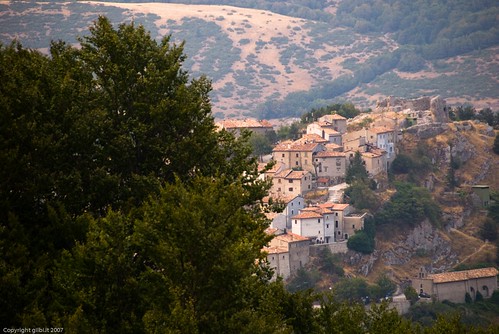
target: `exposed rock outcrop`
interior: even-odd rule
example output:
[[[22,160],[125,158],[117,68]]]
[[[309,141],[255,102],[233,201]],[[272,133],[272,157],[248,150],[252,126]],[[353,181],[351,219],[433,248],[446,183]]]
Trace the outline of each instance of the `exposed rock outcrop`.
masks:
[[[457,255],[452,250],[450,242],[441,236],[441,232],[431,225],[429,221],[425,220],[419,224],[406,234],[405,238],[394,243],[390,249],[384,250],[377,250],[369,255],[363,255],[351,253],[345,258],[345,262],[358,268],[356,272],[360,275],[367,276],[372,270],[377,261],[382,261],[383,266],[394,266],[407,264],[415,257],[421,256],[430,257],[432,265],[442,271],[450,269],[459,262]]]
[[[449,126],[445,123],[429,123],[425,124],[414,125],[404,130],[407,132],[415,135],[420,139],[427,139],[438,135],[448,130]]]

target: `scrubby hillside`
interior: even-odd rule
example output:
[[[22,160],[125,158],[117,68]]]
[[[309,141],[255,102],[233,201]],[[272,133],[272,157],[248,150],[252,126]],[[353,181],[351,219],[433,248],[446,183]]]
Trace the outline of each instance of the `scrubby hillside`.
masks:
[[[357,254],[347,258],[348,270],[371,279],[378,277],[380,273],[388,272],[395,281],[402,282],[415,276],[420,266],[427,266],[436,271],[448,271],[459,265],[475,265],[481,263],[494,264],[496,257],[496,244],[483,239],[481,231],[487,215],[486,211],[479,205],[471,187],[477,184],[487,184],[493,191],[499,189],[499,156],[491,152],[495,134],[494,130],[484,123],[474,122],[455,122],[442,125],[441,133],[428,136],[428,132],[411,133],[410,128],[403,131],[403,138],[399,143],[399,154],[408,157],[412,164],[417,165],[417,170],[392,175],[392,182],[403,181],[410,181],[430,190],[431,194],[442,210],[442,218],[439,224],[433,224],[426,220],[416,226],[404,225],[378,225],[376,250],[372,255],[362,256]],[[389,188],[387,196],[379,196],[386,198],[394,191]]]
[[[215,116],[222,117],[256,116],[267,118],[298,116],[314,107],[330,103],[333,99],[349,100],[361,107],[370,107],[379,98],[391,95],[413,97],[425,94],[442,96],[452,103],[472,103],[478,108],[489,106],[495,108],[499,106],[497,94],[499,66],[496,29],[493,23],[497,7],[491,0],[472,7],[457,1],[448,2],[449,12],[442,3],[434,8],[399,2],[398,11],[391,11],[388,3],[377,1],[368,5],[357,1],[288,1],[230,2],[230,4],[253,8],[226,6],[228,1],[182,1],[189,4],[158,3],[38,2],[0,2],[0,41],[7,43],[17,37],[25,46],[47,50],[51,39],[60,39],[73,43],[77,43],[76,36],[88,34],[87,28],[98,15],[106,15],[115,23],[133,20],[145,26],[156,39],[172,33],[172,41],[179,43],[185,40],[186,66],[195,77],[205,73],[212,81],[214,89],[211,95]],[[426,24],[430,14],[439,16],[437,25]],[[461,18],[459,22],[451,19],[451,14]]]

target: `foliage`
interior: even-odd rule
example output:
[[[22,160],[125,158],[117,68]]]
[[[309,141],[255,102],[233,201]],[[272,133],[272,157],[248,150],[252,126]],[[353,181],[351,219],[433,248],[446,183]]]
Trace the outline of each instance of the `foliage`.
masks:
[[[384,206],[380,212],[376,214],[376,222],[380,224],[401,224],[413,226],[426,218],[436,225],[440,222],[441,210],[431,196],[427,189],[423,188],[417,187],[409,183],[398,183],[396,186],[396,192]]]
[[[497,134],[496,135],[494,141],[493,147],[493,151],[494,153],[499,155],[499,133]]]
[[[349,203],[359,210],[366,209],[374,211],[380,206],[380,202],[373,190],[364,183],[359,181],[354,181],[349,187],[345,189],[345,195],[349,197]]]
[[[284,125],[280,127],[277,131],[277,135],[278,139],[283,140],[289,139],[294,140],[298,139],[303,129],[303,125],[298,122],[294,122],[289,125]]]
[[[169,189],[172,203],[183,203],[173,195],[188,197],[190,186],[199,185],[195,192],[224,203],[219,188],[231,193],[229,202],[242,207],[224,217],[198,212],[190,223],[204,222],[201,217],[211,220],[212,225],[199,226],[196,232],[212,238],[229,236],[235,242],[230,250],[219,244],[217,248],[241,259],[246,255],[251,260],[233,261],[231,273],[223,276],[245,289],[240,277],[252,286],[249,291],[263,288],[241,271],[238,279],[235,267],[253,270],[264,239],[264,223],[249,210],[251,202],[263,197],[267,186],[255,181],[256,165],[245,137],[238,139],[226,132],[216,132],[208,96],[210,85],[206,78],[190,79],[182,67],[182,45],[171,45],[168,37],[156,43],[141,26],[122,24],[116,29],[102,16],[90,29],[91,35],[81,39],[81,48],[74,48],[61,42],[52,44],[49,57],[15,44],[0,47],[0,72],[5,79],[0,87],[1,112],[0,155],[4,165],[1,170],[0,211],[1,217],[0,244],[5,254],[0,263],[2,287],[2,323],[18,326],[40,320],[36,326],[67,322],[68,328],[119,329],[126,332],[142,332],[143,326],[164,323],[165,312],[171,312],[172,318],[193,328],[198,326],[191,320],[208,321],[193,316],[194,312],[202,312],[210,318],[215,311],[205,308],[206,298],[171,281],[157,270],[171,264],[153,256],[158,247],[173,250],[172,245],[139,238],[134,227],[147,223],[148,216],[140,209],[145,200],[160,193],[162,188]],[[231,217],[239,217],[237,227],[213,223],[233,221]],[[143,298],[155,299],[165,297],[156,305],[143,303]],[[215,321],[212,326],[228,326],[229,319]],[[179,275],[194,287],[197,278]],[[215,266],[204,260],[205,269],[221,266],[219,260]],[[255,299],[248,298],[254,311],[258,308]],[[200,259],[209,254],[206,248],[198,254]],[[242,226],[244,214],[252,223]],[[237,233],[249,242],[245,242],[229,233]],[[183,255],[195,255],[193,247]],[[190,202],[189,207],[207,208]],[[171,214],[167,220],[173,223],[175,215]],[[187,258],[177,257],[185,266]],[[231,305],[237,302],[232,295]],[[221,225],[232,230],[221,230]]]
[[[469,304],[473,302],[473,300],[471,296],[468,292],[466,292],[465,297],[465,301],[468,305]]]
[[[321,271],[330,275],[337,275],[340,277],[344,277],[344,271],[340,264],[340,260],[337,254],[333,254],[328,247],[324,247],[320,253],[320,259],[321,263],[320,268]]]
[[[367,235],[367,233],[362,230],[355,232],[355,234],[349,237],[347,244],[348,249],[360,252],[366,254],[373,253],[375,246],[375,240]]]
[[[308,290],[313,288],[320,279],[320,273],[314,269],[308,270],[305,268],[300,268],[297,272],[295,276],[290,280],[286,286],[287,290],[291,292],[295,292]]]
[[[391,167],[391,171],[395,174],[406,174],[410,172],[413,169],[414,163],[412,159],[409,155],[403,153],[399,153],[396,157],[392,163]]]
[[[404,294],[407,300],[409,300],[411,305],[414,305],[419,299],[419,297],[417,292],[413,287],[409,285],[404,290]]]
[[[487,208],[487,216],[497,223],[498,221],[499,223],[499,191],[495,191],[490,194],[491,199],[490,203]]]
[[[264,134],[258,133],[256,132],[252,132],[249,138],[249,143],[253,150],[253,154],[256,156],[261,156],[267,154],[271,154],[273,146],[277,140],[277,134],[273,131],[268,131]]]
[[[347,169],[346,173],[345,180],[348,184],[352,184],[355,181],[359,181],[364,183],[368,183],[368,174],[364,163],[362,159],[360,151],[356,151],[354,156],[351,160]]]
[[[348,119],[353,118],[360,114],[360,110],[356,109],[352,103],[345,103],[341,104],[337,102],[336,104],[330,105],[316,109],[312,108],[309,112],[302,114],[301,119],[301,123],[308,124],[317,121],[321,117],[325,115],[333,114],[337,114],[342,116]]]
[[[497,240],[498,238],[497,222],[492,219],[489,217],[487,217],[484,222],[480,230],[480,235],[483,240],[487,240],[493,242]]]

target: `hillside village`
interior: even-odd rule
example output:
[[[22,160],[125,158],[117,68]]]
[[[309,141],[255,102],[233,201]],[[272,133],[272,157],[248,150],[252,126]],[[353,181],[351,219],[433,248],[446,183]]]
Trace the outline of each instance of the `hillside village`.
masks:
[[[271,225],[267,232],[275,236],[264,250],[275,275],[287,279],[291,278],[326,246],[333,253],[346,253],[348,238],[364,228],[364,222],[368,214],[365,210],[358,210],[345,199],[343,191],[348,185],[345,181],[346,173],[355,156],[359,155],[370,179],[374,181],[378,189],[386,188],[388,171],[400,149],[397,144],[407,135],[416,133],[423,138],[435,136],[449,129],[450,121],[446,101],[437,96],[406,100],[390,98],[379,102],[373,112],[348,119],[335,113],[320,117],[306,126],[306,132],[298,139],[279,142],[273,147],[271,158],[273,164],[270,169],[265,169],[266,163],[261,163],[262,179],[270,180],[272,184],[266,204],[281,203],[284,209],[279,213],[267,213]],[[245,120],[223,120],[218,122],[219,127],[238,134],[244,129],[261,134],[274,130],[269,121]],[[479,276],[483,274],[487,291],[497,289],[497,284],[488,278],[495,277],[495,271],[491,269],[469,274]],[[429,283],[423,286],[420,278],[414,280],[415,290],[424,295],[428,292],[434,294],[437,289]],[[436,282],[441,284],[440,291],[446,291],[445,284],[457,284],[453,274],[447,280],[443,272]],[[463,302],[464,292],[455,295],[453,300]],[[468,286],[467,279],[459,280],[466,291]],[[424,276],[425,282],[434,281]],[[313,196],[318,193],[326,195]]]

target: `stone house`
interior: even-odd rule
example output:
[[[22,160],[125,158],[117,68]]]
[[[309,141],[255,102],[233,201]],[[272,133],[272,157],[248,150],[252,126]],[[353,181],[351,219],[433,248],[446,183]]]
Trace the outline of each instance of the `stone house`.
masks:
[[[216,126],[220,129],[224,129],[230,132],[232,132],[237,136],[239,136],[243,130],[248,130],[254,133],[264,135],[268,132],[275,131],[271,123],[265,120],[259,120],[248,118],[243,120],[235,119],[228,119],[222,120],[216,123]]]
[[[366,151],[361,151],[361,157],[367,172],[370,177],[373,177],[381,173],[387,172],[387,166],[386,151],[367,145],[365,145]],[[345,152],[347,159],[347,169],[350,162],[354,157],[357,151],[350,150]]]
[[[358,214],[354,212],[354,208],[348,204],[328,202],[317,205],[320,207],[329,209],[332,213],[334,225],[334,236],[333,241],[336,242],[347,240],[351,235],[355,234],[355,232],[364,228],[364,221],[367,214],[365,213]]]
[[[335,130],[333,124],[326,122],[315,122],[307,125],[307,134],[314,134],[319,136],[328,142],[337,144],[341,146],[342,140],[342,135],[339,131]]]
[[[365,163],[365,166],[369,176],[373,177],[381,173],[387,172],[387,155],[386,151],[380,149],[374,148],[369,148],[368,151],[361,153],[362,159]]]
[[[373,127],[366,130],[366,136],[368,143],[372,144],[378,148],[383,150],[387,152],[386,158],[388,162],[392,162],[396,154],[395,150],[397,138],[397,135],[395,129],[387,127]]]
[[[495,267],[485,268],[435,274],[427,273],[426,269],[421,267],[417,278],[412,279],[412,286],[420,295],[424,294],[432,297],[439,301],[447,300],[456,303],[464,303],[467,292],[474,301],[479,292],[485,298],[490,298],[494,290],[498,290],[497,276],[499,272]]]
[[[315,174],[314,157],[316,153],[325,150],[324,146],[323,144],[305,140],[303,141],[298,140],[296,141],[285,141],[278,144],[274,147],[272,155],[274,161],[284,164],[287,168],[300,169],[311,172],[311,173]]]
[[[301,268],[309,262],[310,256],[309,250],[310,240],[307,238],[288,232],[283,232],[275,230],[271,230],[267,232],[274,234],[274,238],[270,241],[268,246],[263,249],[267,254],[267,259],[271,268],[273,268],[275,273],[274,279],[278,276],[286,279],[295,274]]]
[[[299,213],[300,210],[304,208],[306,204],[304,199],[300,194],[295,196],[284,196],[272,198],[273,201],[283,204],[284,208],[282,212],[268,217],[271,221],[271,228],[283,230],[287,229],[291,230],[291,217]],[[264,200],[264,204],[268,204],[270,197],[266,197]]]
[[[313,243],[321,244],[324,243],[329,243],[334,241],[334,216],[332,211],[317,207],[308,207],[301,210],[299,214],[292,217],[292,232],[298,235],[306,237],[311,239]]]
[[[316,244],[330,243],[343,241],[355,233],[355,231],[363,229],[364,225],[364,221],[366,214],[357,214],[353,212],[353,207],[348,204],[344,204],[329,202],[303,208],[298,215],[292,217],[292,232],[296,234],[310,238]]]
[[[281,171],[274,174],[273,176],[271,189],[269,191],[269,195],[273,197],[293,197],[300,196],[312,189],[312,175],[309,171],[286,169]]]
[[[326,178],[330,180],[336,180],[335,184],[340,183],[340,181],[344,179],[346,172],[347,164],[346,157],[344,152],[330,151],[326,151],[318,152],[315,156],[315,161],[316,173],[317,177],[321,178]]]
[[[331,124],[333,130],[337,131],[341,134],[343,134],[347,132],[347,119],[344,117],[338,114],[328,114],[330,115],[325,115],[319,118],[318,119],[319,122],[326,122],[330,124]]]

